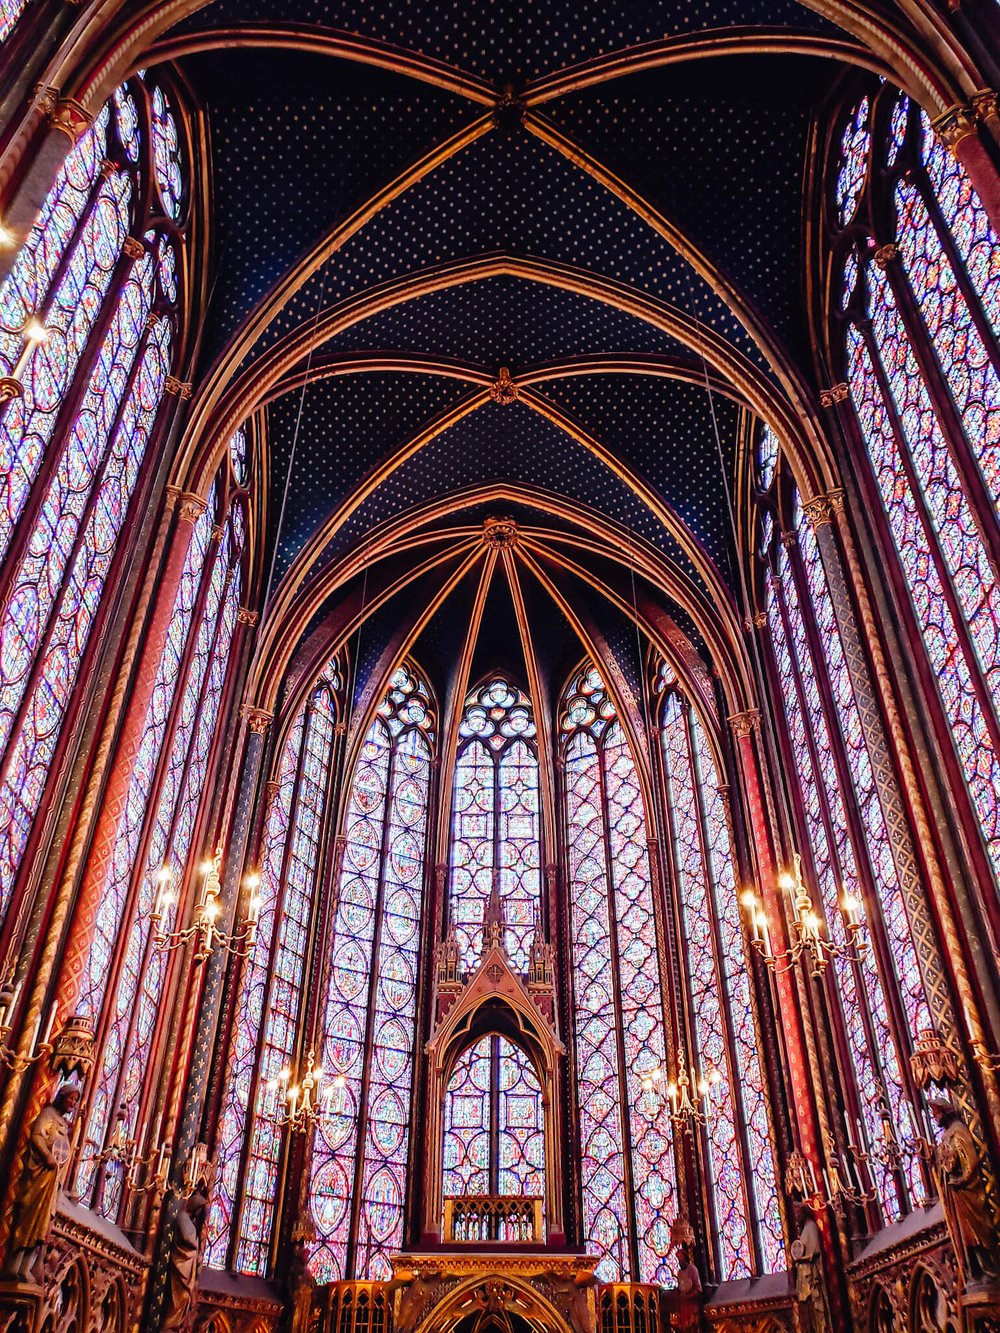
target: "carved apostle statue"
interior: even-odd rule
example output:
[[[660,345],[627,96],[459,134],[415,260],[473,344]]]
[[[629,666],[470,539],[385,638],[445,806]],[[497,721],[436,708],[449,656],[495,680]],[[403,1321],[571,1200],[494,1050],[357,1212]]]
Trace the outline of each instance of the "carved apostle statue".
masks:
[[[80,1099],[79,1088],[67,1083],[58,1090],[52,1102],[42,1108],[32,1125],[15,1186],[13,1217],[4,1272],[5,1278],[28,1282],[42,1282],[42,1248],[48,1236],[56,1210],[70,1153],[70,1125]]]
[[[801,1203],[795,1207],[795,1219],[800,1228],[798,1236],[792,1243],[790,1250],[795,1272],[794,1288],[799,1327],[803,1333],[828,1333],[830,1325],[826,1300],[821,1254],[821,1240],[818,1226],[810,1210]]]
[[[941,1132],[935,1152],[935,1163],[947,1225],[966,1280],[994,1279],[1000,1274],[996,1234],[987,1201],[981,1156],[969,1129],[953,1105],[945,1097],[931,1097],[928,1102],[932,1115]]]
[[[184,1324],[195,1297],[200,1257],[201,1232],[207,1208],[207,1197],[199,1191],[185,1200],[177,1216],[174,1244],[170,1254],[165,1316],[161,1328],[165,1330],[180,1329]]]
[[[295,1241],[289,1265],[287,1280],[290,1333],[307,1333],[310,1327],[314,1293],[317,1283],[308,1266],[308,1257],[306,1251],[306,1241],[301,1238]]]

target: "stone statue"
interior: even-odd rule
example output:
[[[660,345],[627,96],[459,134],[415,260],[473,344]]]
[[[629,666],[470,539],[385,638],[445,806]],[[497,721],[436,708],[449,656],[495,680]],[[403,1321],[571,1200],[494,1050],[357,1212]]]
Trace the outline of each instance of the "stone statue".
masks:
[[[195,1297],[199,1266],[201,1234],[207,1208],[207,1197],[199,1192],[195,1192],[183,1202],[175,1224],[175,1238],[169,1261],[168,1283],[165,1314],[161,1328],[165,1330],[180,1329],[184,1324]]]
[[[595,1278],[592,1272],[582,1270],[570,1275],[551,1271],[546,1275],[552,1292],[553,1302],[572,1328],[581,1333],[596,1333],[596,1321],[588,1295],[588,1288],[595,1284]]]
[[[947,1225],[965,1280],[978,1281],[1000,1277],[996,1233],[987,1202],[980,1154],[970,1131],[950,1101],[943,1097],[930,1097],[927,1102],[935,1122],[942,1132],[936,1147],[934,1160]]]
[[[821,1253],[821,1240],[818,1226],[810,1210],[801,1202],[795,1206],[795,1220],[800,1230],[790,1249],[795,1271],[794,1292],[798,1315],[798,1325],[803,1333],[828,1333],[830,1326],[825,1293]]]
[[[70,1124],[80,1100],[80,1090],[72,1084],[66,1084],[58,1090],[52,1102],[43,1107],[32,1125],[22,1160],[15,1190],[12,1224],[3,1276],[17,1281],[41,1283],[43,1275],[41,1262],[43,1245],[48,1236],[60,1196],[62,1184],[70,1154]]]
[[[699,1270],[694,1261],[691,1246],[685,1242],[677,1245],[677,1288],[679,1296],[678,1328],[693,1330],[700,1326],[701,1318],[700,1312],[702,1284]]]
[[[301,1238],[295,1241],[287,1274],[288,1299],[290,1314],[289,1333],[308,1333],[310,1326],[314,1292],[317,1284],[315,1278],[309,1269],[305,1240]]]

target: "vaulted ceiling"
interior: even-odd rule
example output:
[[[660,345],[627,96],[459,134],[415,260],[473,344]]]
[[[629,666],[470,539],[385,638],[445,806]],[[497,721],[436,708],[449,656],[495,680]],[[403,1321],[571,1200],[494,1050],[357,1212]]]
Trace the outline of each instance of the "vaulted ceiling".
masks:
[[[538,646],[531,669],[557,683],[587,646],[615,657],[622,678],[637,685],[642,667],[634,620],[654,644],[716,666],[729,628],[743,619],[733,511],[764,406],[801,418],[817,387],[804,298],[804,189],[818,109],[851,66],[878,67],[849,35],[797,0],[668,0],[417,4],[412,0],[213,0],[161,37],[154,58],[174,62],[205,113],[211,169],[211,289],[200,346],[201,420],[209,430],[261,411],[272,632],[261,671],[320,660],[332,644],[353,643],[360,691],[404,643],[436,673],[438,689],[511,656],[511,671],[524,674],[517,630],[528,622]],[[509,515],[520,531],[516,557],[500,556],[482,536],[484,519]],[[477,617],[479,642],[459,672],[469,622]],[[490,393],[504,367],[516,390]],[[512,592],[512,558],[523,588]]]

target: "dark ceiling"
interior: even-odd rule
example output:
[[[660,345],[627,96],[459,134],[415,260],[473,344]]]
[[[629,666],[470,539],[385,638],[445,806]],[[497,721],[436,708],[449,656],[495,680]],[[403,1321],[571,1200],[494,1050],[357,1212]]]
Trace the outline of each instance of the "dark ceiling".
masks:
[[[662,0],[658,3],[337,3],[333,0],[214,0],[164,36],[163,56],[173,58],[207,113],[211,149],[213,284],[204,326],[199,377],[224,389],[242,372],[263,406],[274,577],[307,585],[419,505],[477,509],[476,490],[485,487],[553,531],[566,531],[568,510],[619,526],[681,573],[696,600],[738,616],[739,584],[731,512],[756,425],[741,398],[740,374],[780,390],[790,373],[815,388],[803,302],[803,197],[815,110],[845,70],[815,43],[851,40],[798,0]],[[583,585],[573,595],[627,675],[639,676],[629,617]],[[446,679],[461,637],[465,584],[426,625],[417,644]],[[552,620],[539,659],[547,674],[568,670],[580,641],[551,600],[532,587],[528,613]],[[364,631],[367,672],[414,614],[414,584],[374,617]],[[511,637],[509,593],[493,592],[476,663],[502,654]],[[706,33],[728,42],[726,53],[647,67],[658,42],[701,44]],[[701,651],[707,651],[665,580],[651,592]],[[503,406],[482,397],[503,366],[521,386],[521,401]],[[707,366],[693,344],[710,335],[737,369],[732,380]],[[272,371],[290,340],[329,326],[319,346]],[[388,195],[346,239],[329,244],[348,219],[385,190]],[[571,67],[620,58],[623,68],[589,82]],[[394,182],[432,152],[440,158],[403,188]],[[475,398],[475,409],[439,431],[438,420]],[[473,125],[477,132],[453,152],[447,142]],[[427,441],[415,454],[406,445],[426,431]],[[794,35],[797,53],[777,48]],[[287,276],[312,255],[293,284]]]

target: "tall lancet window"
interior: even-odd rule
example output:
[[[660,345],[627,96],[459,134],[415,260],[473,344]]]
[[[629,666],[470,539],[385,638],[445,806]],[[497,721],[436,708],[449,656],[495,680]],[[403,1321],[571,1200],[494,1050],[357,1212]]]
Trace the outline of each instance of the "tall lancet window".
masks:
[[[202,887],[191,882],[190,867],[199,860],[203,797],[224,696],[241,595],[247,500],[236,465],[243,448],[243,433],[235,437],[233,462],[225,464],[195,527],[149,703],[111,858],[103,867],[100,899],[78,1005],[98,1033],[100,1054],[86,1095],[84,1140],[77,1182],[79,1196],[108,1218],[116,1218],[125,1202],[121,1166],[100,1167],[98,1157],[117,1123],[133,1138],[152,1083],[151,1060],[168,970],[168,955],[154,946],[152,915],[159,900],[164,931],[178,926],[178,905]]]
[[[400,668],[367,733],[350,783],[344,826],[345,843],[329,951],[329,969],[321,1029],[323,1069],[332,1082],[331,1117],[319,1126],[313,1143],[309,1197],[316,1238],[311,1267],[321,1283],[346,1278],[389,1279],[389,1254],[401,1244],[409,1177],[411,1101],[428,808],[434,726],[428,689],[412,668]]]
[[[660,962],[663,952],[649,862],[647,814],[631,745],[598,671],[591,666],[575,676],[565,696],[561,721],[570,907],[575,1058],[580,1139],[580,1163],[585,1244],[601,1256],[597,1272],[602,1281],[669,1282],[670,1223],[676,1212],[676,1176],[668,1117],[649,1118],[641,1108],[642,1080],[667,1067],[667,1027]]]
[[[786,719],[789,768],[797,777],[796,804],[808,839],[804,864],[807,885],[836,944],[847,944],[843,903],[845,895],[855,902],[870,944],[859,967],[841,958],[832,962],[843,1044],[853,1066],[853,1087],[846,1088],[852,1131],[874,1149],[884,1138],[886,1119],[900,1141],[912,1137],[911,1110],[916,1094],[909,1078],[909,1057],[917,1033],[932,1024],[914,937],[894,860],[895,848],[876,785],[874,763],[848,666],[816,535],[803,515],[796,491],[787,489],[781,506],[775,496],[761,495],[760,557],[763,561],[768,632],[774,672]],[[884,1214],[893,1220],[925,1196],[918,1163],[911,1162],[905,1178],[876,1160],[872,1165]],[[780,541],[777,528],[784,508],[790,529]]]
[[[148,473],[145,462],[167,382],[178,331],[180,249],[187,206],[176,121],[164,94],[137,76],[119,89],[70,152],[0,292],[0,735],[0,919],[8,912],[17,871],[30,860],[29,839],[41,829],[40,809],[76,686],[89,658],[94,631],[108,612],[104,589],[115,584],[129,555],[128,520]],[[170,193],[163,188],[162,142],[167,133],[175,147]]]
[[[693,1067],[708,1086],[712,1113],[704,1130],[711,1195],[712,1234],[717,1237],[720,1277],[725,1280],[780,1270],[786,1265],[765,1083],[751,987],[752,957],[741,925],[729,822],[715,760],[702,722],[678,690],[668,667],[660,679],[666,690],[662,716],[662,746],[666,783],[666,803],[680,914],[682,964],[686,977],[696,1045]]]
[[[861,440],[871,466],[861,479],[884,519],[879,531],[899,561],[889,572],[910,617],[910,637],[925,644],[927,684],[940,695],[939,731],[949,730],[956,778],[967,786],[971,804],[963,816],[978,823],[995,878],[1000,882],[1000,599],[996,573],[1000,543],[997,515],[1000,487],[1000,241],[961,166],[931,130],[926,115],[887,85],[850,113],[832,186],[833,245],[840,273],[838,318],[842,327],[844,366]]]
[[[13,30],[21,15],[27,7],[28,0],[0,0],[0,43],[6,40]]]
[[[449,923],[459,941],[463,965],[470,971],[478,960],[485,910],[496,877],[506,924],[506,948],[514,967],[525,972],[540,899],[539,783],[535,725],[531,703],[527,696],[503,679],[495,676],[469,695],[460,725],[452,809],[451,876]]]
[[[330,865],[329,808],[335,733],[339,711],[340,682],[336,662],[329,663],[289,728],[270,792],[261,856],[261,910],[253,951],[241,966],[225,1083],[214,1148],[217,1173],[205,1239],[205,1262],[260,1276],[268,1271],[279,1193],[279,1178],[285,1138],[279,1089],[281,1072],[303,1059],[301,1032],[315,905]]]

